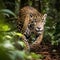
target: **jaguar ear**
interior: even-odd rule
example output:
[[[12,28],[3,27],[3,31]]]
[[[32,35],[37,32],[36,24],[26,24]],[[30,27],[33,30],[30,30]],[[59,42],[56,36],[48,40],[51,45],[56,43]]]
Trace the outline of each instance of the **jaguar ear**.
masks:
[[[47,14],[44,14],[42,18],[42,19],[44,23],[45,24],[47,16]]]

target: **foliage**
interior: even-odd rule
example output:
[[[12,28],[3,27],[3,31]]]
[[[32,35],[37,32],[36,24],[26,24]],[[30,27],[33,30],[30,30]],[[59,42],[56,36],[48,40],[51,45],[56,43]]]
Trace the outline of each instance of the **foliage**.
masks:
[[[13,15],[16,19],[16,15],[11,11],[7,9],[2,9],[1,11],[0,9],[0,13],[4,14],[2,15],[7,15],[9,18],[9,14]]]
[[[16,21],[18,11],[19,7],[18,6],[20,1],[16,0],[15,3],[16,3],[15,6],[16,7],[14,12],[13,12],[10,10],[5,8],[4,1],[2,0],[0,0],[0,60],[37,60],[41,59],[41,60],[45,57],[44,56],[36,54],[32,52],[32,53],[27,52],[23,49],[24,47],[24,43],[18,39],[17,38],[18,36],[22,36],[22,34],[17,32],[16,24],[15,20]],[[60,29],[60,12],[58,8],[60,7],[57,8],[56,5],[58,2],[55,1],[57,0],[51,0],[53,1],[47,0],[43,0],[41,1],[42,5],[41,10],[42,8],[42,13],[47,13],[48,15],[45,27],[44,41],[47,42],[47,40],[53,45],[59,45],[60,41],[60,31],[59,33]],[[29,2],[29,5],[32,5],[32,0],[31,1],[29,0],[28,4]]]
[[[59,9],[59,7],[58,8],[56,7],[56,4],[60,4],[60,3],[57,2],[60,2],[60,1],[58,1],[56,2],[56,0],[53,0],[51,1],[49,0],[47,1],[47,0],[42,1],[44,2],[44,6],[45,8],[42,8],[43,13],[44,12],[44,9],[46,13],[49,15],[47,16],[46,26],[45,26],[45,37],[50,37],[50,39],[47,40],[50,40],[51,43],[52,45],[57,45],[58,46],[60,41],[60,38],[57,37],[58,35],[60,35],[59,29],[60,30],[60,24],[57,24],[58,22],[60,22],[60,11],[58,12],[58,10],[57,9]],[[58,29],[56,30],[56,29]],[[59,14],[58,13],[59,13]],[[58,25],[58,26],[57,25]],[[56,27],[57,26],[57,27]],[[58,32],[57,31],[58,31]],[[59,33],[58,32],[59,32]]]

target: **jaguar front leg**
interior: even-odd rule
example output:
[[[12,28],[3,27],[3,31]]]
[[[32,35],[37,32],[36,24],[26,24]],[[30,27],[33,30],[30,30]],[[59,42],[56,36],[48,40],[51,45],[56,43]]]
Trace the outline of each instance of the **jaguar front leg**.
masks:
[[[43,32],[41,36],[40,34],[39,37],[37,37],[36,41],[31,44],[30,46],[30,50],[34,50],[38,48],[40,45],[42,41],[43,37]]]
[[[28,41],[24,35],[22,37],[23,41],[25,44],[25,49],[26,51],[30,51],[30,47]]]

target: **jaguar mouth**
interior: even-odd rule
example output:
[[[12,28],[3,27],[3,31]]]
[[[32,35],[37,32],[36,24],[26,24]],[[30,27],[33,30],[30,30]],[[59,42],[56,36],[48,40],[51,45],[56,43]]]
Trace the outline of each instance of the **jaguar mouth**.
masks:
[[[38,29],[36,28],[35,30],[37,34],[41,34],[43,30],[42,29]]]
[[[37,32],[37,34],[41,34],[43,30],[41,30]]]

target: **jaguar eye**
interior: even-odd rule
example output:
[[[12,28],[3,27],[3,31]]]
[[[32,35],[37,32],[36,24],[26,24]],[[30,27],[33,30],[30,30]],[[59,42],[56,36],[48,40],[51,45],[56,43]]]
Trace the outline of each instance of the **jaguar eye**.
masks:
[[[32,18],[32,14],[30,14],[31,19]]]

